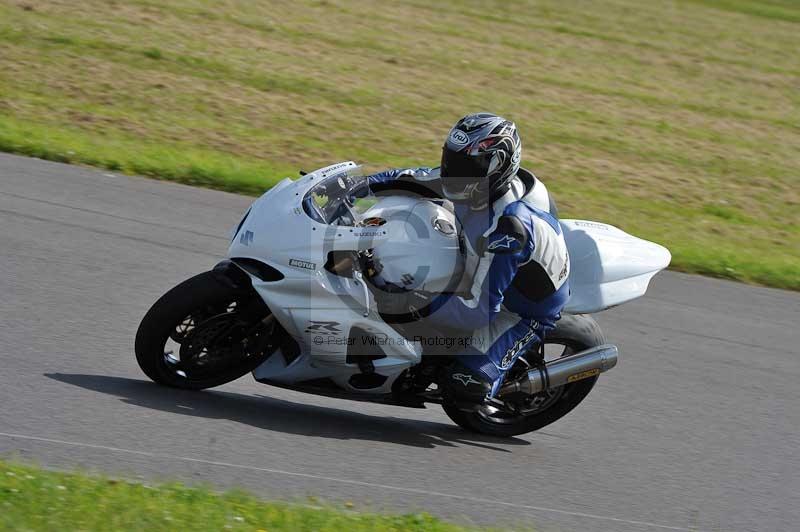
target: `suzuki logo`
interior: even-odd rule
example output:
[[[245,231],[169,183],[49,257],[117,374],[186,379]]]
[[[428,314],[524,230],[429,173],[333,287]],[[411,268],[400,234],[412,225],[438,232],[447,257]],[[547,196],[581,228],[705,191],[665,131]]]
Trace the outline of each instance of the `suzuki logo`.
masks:
[[[247,231],[243,232],[240,238],[240,243],[243,245],[248,246],[253,243],[254,238],[254,234],[252,231],[246,230]]]

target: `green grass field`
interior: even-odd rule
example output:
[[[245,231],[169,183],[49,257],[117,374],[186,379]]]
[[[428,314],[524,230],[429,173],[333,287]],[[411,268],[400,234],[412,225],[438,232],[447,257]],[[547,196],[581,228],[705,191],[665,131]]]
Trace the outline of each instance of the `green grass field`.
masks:
[[[477,1],[228,1],[222,3],[198,0],[66,1],[0,0],[0,149],[255,194],[281,177],[349,158],[373,167],[436,164],[448,126],[467,111],[490,110],[517,120],[524,140],[524,163],[548,183],[565,216],[602,220],[669,247],[679,269],[800,290],[800,2],[789,0],[696,0],[674,1],[611,0]]]
[[[142,531],[172,530],[209,531],[227,530],[277,532],[321,531],[386,532],[394,531],[455,532],[470,530],[463,527],[449,524],[425,514],[411,514],[399,516],[359,513],[340,508],[263,502],[243,492],[221,494],[202,488],[189,487],[178,484],[150,486],[77,474],[51,472],[28,466],[13,465],[0,461],[0,530],[23,530]]]

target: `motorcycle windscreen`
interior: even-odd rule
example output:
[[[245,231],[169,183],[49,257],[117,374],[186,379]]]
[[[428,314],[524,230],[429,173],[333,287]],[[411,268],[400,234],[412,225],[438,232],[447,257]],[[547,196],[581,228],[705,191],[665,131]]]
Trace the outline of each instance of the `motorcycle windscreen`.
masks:
[[[302,201],[303,208],[307,215],[319,223],[330,225],[347,226],[353,226],[356,222],[354,215],[367,209],[374,203],[368,184],[368,178],[364,176],[361,167],[352,163],[341,163],[315,171],[305,177],[311,179],[318,179],[317,183],[308,190]]]

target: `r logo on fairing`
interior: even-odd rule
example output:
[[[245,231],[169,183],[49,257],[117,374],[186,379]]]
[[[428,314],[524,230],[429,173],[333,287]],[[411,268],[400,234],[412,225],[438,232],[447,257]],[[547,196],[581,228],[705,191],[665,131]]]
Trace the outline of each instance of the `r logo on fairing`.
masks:
[[[343,331],[339,328],[341,324],[335,321],[310,321],[304,332],[307,333],[316,333],[336,335]]]

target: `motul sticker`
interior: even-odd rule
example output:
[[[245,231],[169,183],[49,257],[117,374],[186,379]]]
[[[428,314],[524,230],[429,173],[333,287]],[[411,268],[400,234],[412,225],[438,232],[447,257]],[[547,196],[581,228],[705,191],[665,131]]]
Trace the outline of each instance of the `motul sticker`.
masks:
[[[312,262],[295,259],[289,259],[289,265],[294,267],[306,269],[311,270],[317,270],[316,264]]]

